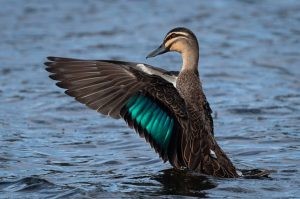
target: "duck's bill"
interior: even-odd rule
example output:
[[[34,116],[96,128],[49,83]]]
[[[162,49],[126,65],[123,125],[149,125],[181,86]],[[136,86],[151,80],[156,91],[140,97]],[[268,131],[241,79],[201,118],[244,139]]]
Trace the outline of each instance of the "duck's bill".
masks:
[[[156,49],[149,54],[148,54],[146,58],[149,58],[154,57],[161,54],[166,53],[168,51],[164,46],[163,44],[161,45]]]

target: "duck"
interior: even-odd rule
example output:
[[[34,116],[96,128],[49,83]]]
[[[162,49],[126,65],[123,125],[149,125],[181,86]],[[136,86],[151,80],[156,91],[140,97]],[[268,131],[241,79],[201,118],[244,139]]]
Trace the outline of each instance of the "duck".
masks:
[[[143,138],[148,142],[164,162],[169,162],[173,168],[180,170],[185,169],[206,175],[224,178],[235,178],[241,176],[239,172],[217,142],[214,133],[212,111],[204,93],[199,75],[198,65],[199,57],[199,45],[196,36],[190,29],[183,27],[176,27],[168,32],[159,47],[150,53],[146,58],[154,57],[169,52],[176,52],[182,55],[182,65],[180,71],[169,71],[143,63],[112,60],[89,60],[59,57],[47,57],[46,70],[50,73],[49,77],[57,82],[57,86],[65,89],[65,93],[86,106],[114,119],[122,119]]]

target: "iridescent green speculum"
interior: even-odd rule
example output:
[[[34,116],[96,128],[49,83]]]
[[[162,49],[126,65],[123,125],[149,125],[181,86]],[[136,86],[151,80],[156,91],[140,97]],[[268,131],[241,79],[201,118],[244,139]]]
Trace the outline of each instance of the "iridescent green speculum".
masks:
[[[130,98],[125,105],[129,113],[132,120],[133,120],[146,131],[152,137],[155,142],[165,149],[168,147],[172,133],[174,125],[174,119],[169,116],[167,112],[164,110],[156,103],[149,97],[145,96],[141,94],[137,94]]]

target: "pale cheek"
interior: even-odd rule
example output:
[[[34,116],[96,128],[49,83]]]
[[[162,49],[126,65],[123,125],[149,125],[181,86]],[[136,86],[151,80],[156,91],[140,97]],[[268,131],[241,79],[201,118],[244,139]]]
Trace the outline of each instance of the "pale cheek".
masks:
[[[182,52],[183,48],[184,50],[184,45],[182,45],[182,44],[178,42],[174,44],[170,47],[171,52],[172,51]]]

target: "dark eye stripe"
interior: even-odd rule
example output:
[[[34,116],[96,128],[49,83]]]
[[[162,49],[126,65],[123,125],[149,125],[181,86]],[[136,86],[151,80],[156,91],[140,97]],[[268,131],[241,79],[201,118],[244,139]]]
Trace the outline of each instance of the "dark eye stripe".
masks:
[[[169,36],[169,40],[170,39],[174,38],[178,36],[178,34],[174,33],[173,33]]]
[[[182,36],[183,37],[187,37],[187,36],[183,34],[173,33],[169,35],[165,38],[165,42],[176,37]]]
[[[174,38],[178,36],[178,34],[174,33],[171,34],[164,40],[167,41]]]

